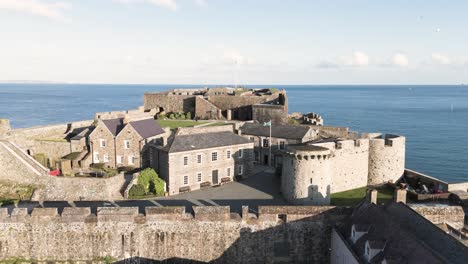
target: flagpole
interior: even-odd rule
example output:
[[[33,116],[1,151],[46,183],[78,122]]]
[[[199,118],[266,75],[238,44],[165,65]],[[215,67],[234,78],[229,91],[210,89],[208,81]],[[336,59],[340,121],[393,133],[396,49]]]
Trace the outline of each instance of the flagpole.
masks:
[[[271,145],[272,145],[271,136],[272,126],[271,119],[269,123],[270,123],[269,127],[270,129],[269,133],[270,131],[269,140],[269,164],[270,166],[272,165],[271,162],[272,158],[271,154],[272,156]]]

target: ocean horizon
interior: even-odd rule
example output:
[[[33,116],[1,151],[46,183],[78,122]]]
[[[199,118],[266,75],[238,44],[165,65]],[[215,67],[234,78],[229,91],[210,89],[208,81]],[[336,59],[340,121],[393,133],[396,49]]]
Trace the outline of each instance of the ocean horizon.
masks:
[[[406,167],[451,182],[468,181],[468,158],[465,147],[468,143],[465,134],[468,130],[468,87],[463,85],[273,85],[246,85],[247,88],[258,87],[272,87],[286,90],[289,104],[289,112],[314,112],[321,115],[328,126],[344,126],[360,133],[367,132],[379,132],[407,136]],[[143,92],[162,91],[175,88],[194,88],[215,85],[160,84],[156,85],[146,84],[70,84],[48,83],[2,83],[0,87],[0,118],[9,118],[13,128],[19,128],[93,119],[96,112],[101,112],[134,109],[143,104]]]

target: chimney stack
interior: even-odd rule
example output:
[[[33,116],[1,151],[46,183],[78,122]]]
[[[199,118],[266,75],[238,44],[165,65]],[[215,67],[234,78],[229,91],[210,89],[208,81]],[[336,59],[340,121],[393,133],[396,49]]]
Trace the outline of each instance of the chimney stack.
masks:
[[[407,191],[404,189],[397,189],[394,195],[395,202],[400,202],[404,204],[406,204]]]
[[[128,114],[125,114],[124,118],[123,119],[123,124],[125,125],[129,123],[130,122],[130,118]]]
[[[378,191],[375,189],[368,191],[367,196],[367,201],[372,204],[377,204],[377,201]]]

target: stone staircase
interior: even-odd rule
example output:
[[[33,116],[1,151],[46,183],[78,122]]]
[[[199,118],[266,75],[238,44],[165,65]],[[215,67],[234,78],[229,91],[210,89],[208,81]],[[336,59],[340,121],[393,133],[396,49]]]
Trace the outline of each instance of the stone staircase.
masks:
[[[30,168],[33,172],[40,176],[47,175],[48,175],[49,171],[49,169],[48,169],[41,164],[32,157],[24,152],[24,151],[14,143],[10,141],[2,140],[0,140],[0,144],[19,160],[26,166]]]

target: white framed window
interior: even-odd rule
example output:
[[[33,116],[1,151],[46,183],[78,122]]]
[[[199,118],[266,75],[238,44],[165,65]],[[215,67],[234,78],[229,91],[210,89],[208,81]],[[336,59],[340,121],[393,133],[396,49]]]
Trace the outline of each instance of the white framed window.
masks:
[[[188,185],[189,181],[189,177],[187,176],[183,176],[183,183],[184,185]]]
[[[93,156],[94,162],[95,163],[99,163],[99,153],[98,152],[94,152],[93,154],[94,158]]]
[[[124,140],[124,149],[130,149],[130,141],[128,140]]]
[[[203,173],[199,172],[197,174],[197,181],[200,182],[202,181],[202,174]]]
[[[197,163],[200,164],[202,163],[202,155],[201,154],[197,154]]]
[[[133,156],[129,156],[128,159],[128,163],[129,165],[133,165],[135,160],[134,161],[134,157]]]
[[[231,150],[227,150],[226,153],[226,158],[229,159],[231,158]]]
[[[100,147],[106,147],[106,140],[104,139],[99,139],[100,145]]]
[[[103,158],[103,161],[107,163],[108,161],[109,163],[109,155],[107,154],[105,154]]]
[[[242,158],[243,157],[244,149],[239,149],[238,156],[240,158]]]
[[[188,156],[184,156],[183,159],[183,165],[186,166],[188,165]]]
[[[263,143],[263,147],[269,147],[270,143],[268,138],[263,138],[262,143]]]
[[[218,159],[218,152],[212,152],[211,155],[211,160],[213,161],[217,161]]]
[[[285,141],[280,141],[278,147],[280,150],[284,150],[285,148]]]
[[[226,174],[228,178],[229,177],[231,176],[231,168],[227,168]]]
[[[121,156],[116,156],[117,163],[119,164],[123,164],[123,157]]]
[[[238,175],[243,175],[243,165],[238,165]]]

